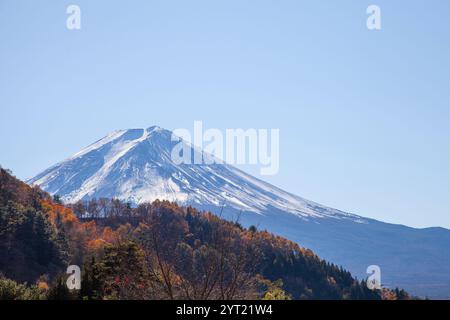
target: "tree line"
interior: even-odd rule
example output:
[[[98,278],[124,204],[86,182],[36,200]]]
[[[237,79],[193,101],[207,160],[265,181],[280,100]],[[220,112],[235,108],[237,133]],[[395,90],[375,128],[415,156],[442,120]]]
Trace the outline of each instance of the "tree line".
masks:
[[[227,221],[212,213],[200,211],[192,207],[182,207],[167,201],[157,201],[133,207],[116,199],[95,199],[64,206],[57,196],[53,198],[38,188],[32,188],[18,180],[5,170],[0,171],[0,255],[0,298],[69,299],[213,299],[217,300],[248,299],[406,299],[411,297],[401,290],[389,290],[373,291],[368,289],[364,281],[358,281],[347,271],[340,267],[322,260],[310,250],[301,247],[295,243],[255,227],[245,228],[236,221]],[[82,289],[69,291],[65,283],[65,267],[71,264],[79,265],[82,270]]]

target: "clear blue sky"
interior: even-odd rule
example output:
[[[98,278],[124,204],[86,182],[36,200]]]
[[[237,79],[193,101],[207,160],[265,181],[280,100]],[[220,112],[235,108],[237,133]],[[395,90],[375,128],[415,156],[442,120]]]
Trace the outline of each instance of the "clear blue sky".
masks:
[[[309,199],[343,210],[386,221],[420,227],[441,225],[450,228],[450,4],[447,0],[416,1],[384,0],[307,0],[230,0],[176,1],[0,0],[0,164],[11,169],[21,179],[29,177],[116,129],[148,127],[155,124],[170,129],[182,127],[191,128],[194,120],[203,120],[205,126],[217,128],[281,128],[281,165],[279,174],[265,179],[284,189]],[[77,31],[66,30],[66,6],[77,3],[82,9],[82,29]],[[378,4],[382,11],[382,30],[375,32],[366,29],[366,9],[369,4]]]

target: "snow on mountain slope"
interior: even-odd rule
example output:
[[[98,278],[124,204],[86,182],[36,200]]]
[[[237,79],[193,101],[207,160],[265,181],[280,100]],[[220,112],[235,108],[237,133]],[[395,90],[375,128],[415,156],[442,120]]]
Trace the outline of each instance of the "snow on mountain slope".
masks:
[[[360,217],[322,206],[293,195],[251,176],[232,166],[224,164],[190,164],[175,165],[171,159],[172,148],[180,141],[172,141],[172,132],[156,127],[152,127],[147,129],[136,129],[115,131],[66,160],[47,170],[27,182],[31,184],[37,184],[50,193],[60,195],[63,201],[70,203],[91,198],[114,197],[135,204],[162,199],[170,200],[186,205],[200,205],[225,206],[240,210],[262,214],[271,208],[276,208],[303,218],[315,217],[344,218],[362,222]],[[201,151],[189,145],[193,149],[192,156]]]
[[[243,226],[254,225],[285,237],[315,251],[320,257],[344,267],[361,279],[366,277],[367,266],[375,264],[381,267],[383,284],[392,287],[398,286],[418,295],[439,298],[450,298],[450,230],[439,228],[416,229],[382,222],[339,211],[298,197],[260,180],[232,166],[224,164],[201,165],[175,164],[171,159],[172,148],[182,140],[176,139],[172,142],[172,132],[157,127],[116,131],[41,173],[27,183],[40,185],[47,192],[60,195],[63,201],[71,203],[92,198],[117,198],[135,204],[160,199],[164,199],[219,213],[224,205],[223,218],[234,220],[237,214]],[[192,147],[191,157],[212,157]]]

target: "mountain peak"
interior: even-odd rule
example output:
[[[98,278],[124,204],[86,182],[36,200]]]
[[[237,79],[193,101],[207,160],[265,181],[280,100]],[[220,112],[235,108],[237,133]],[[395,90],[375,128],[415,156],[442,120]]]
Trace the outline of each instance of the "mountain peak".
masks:
[[[148,127],[146,130],[150,132],[160,132],[165,130],[165,129],[160,127],[156,125],[155,125]]]
[[[172,132],[157,126],[152,126],[146,129],[117,130],[85,148],[68,159],[42,172],[27,182],[39,185],[49,193],[60,195],[63,201],[71,203],[77,201],[103,197],[116,198],[136,204],[161,199],[175,201],[184,205],[194,205],[198,207],[220,207],[224,205],[234,210],[254,212],[263,215],[274,208],[303,218],[322,217],[351,217],[356,220],[357,216],[350,215],[339,211],[321,206],[288,193],[256,178],[232,166],[225,164],[175,164],[171,158],[171,150],[180,141],[172,141]],[[212,156],[204,152],[203,156]]]
[[[293,195],[227,164],[176,164],[171,158],[171,151],[180,141],[171,141],[172,132],[155,126],[144,129],[134,129],[114,131],[76,154],[39,174],[27,183],[40,185],[43,189],[53,195],[58,194],[64,202],[71,203],[97,198],[115,198],[135,205],[156,200],[167,200],[218,213],[245,226],[255,225],[260,229],[266,229],[303,244],[329,260],[347,267],[359,277],[364,277],[368,265],[382,264],[386,283],[404,287],[435,290],[435,283],[442,283],[448,295],[450,264],[450,256],[440,254],[447,251],[450,235],[450,231],[420,230],[383,223],[333,209]],[[435,265],[446,271],[431,278],[423,278],[421,283],[417,282],[417,274],[434,274]],[[405,261],[413,267],[409,270],[404,268]],[[404,241],[399,241],[399,234],[405,235]],[[385,259],[394,255],[397,259]],[[405,250],[404,242],[409,244]],[[403,272],[396,276],[399,269]]]

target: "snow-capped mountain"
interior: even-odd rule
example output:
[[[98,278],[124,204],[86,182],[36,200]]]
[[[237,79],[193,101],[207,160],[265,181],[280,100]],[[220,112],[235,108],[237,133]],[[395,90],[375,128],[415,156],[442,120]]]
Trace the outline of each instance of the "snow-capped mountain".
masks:
[[[135,204],[161,199],[175,201],[183,205],[190,205],[218,213],[224,205],[223,217],[235,220],[237,213],[243,225],[255,225],[286,237],[304,246],[312,249],[323,258],[343,266],[360,278],[366,277],[366,268],[370,265],[380,265],[382,272],[382,281],[385,285],[403,287],[416,294],[438,297],[450,297],[450,230],[439,228],[416,229],[381,222],[323,206],[286,192],[227,164],[175,164],[171,157],[173,147],[180,142],[192,149],[192,156],[213,157],[195,148],[178,138],[174,139],[170,131],[155,126],[147,129],[136,129],[115,131],[72,156],[32,178],[28,183],[38,185],[51,194],[57,194],[67,203],[101,197],[116,198]]]
[[[174,201],[184,205],[210,206],[224,206],[244,211],[250,211],[261,214],[273,208],[288,212],[302,218],[317,217],[342,218],[362,221],[360,217],[329,208],[324,207],[291,194],[253,177],[234,167],[226,164],[174,164],[171,158],[173,147],[180,142],[185,143],[192,151],[192,157],[201,151],[180,139],[172,141],[172,132],[158,127],[151,127],[147,129],[120,130],[113,132],[67,159],[43,172],[27,182],[37,184],[52,195],[59,194],[64,202],[71,203],[86,199],[103,197],[119,199],[135,204],[162,199]],[[202,156],[213,157],[204,153]]]

